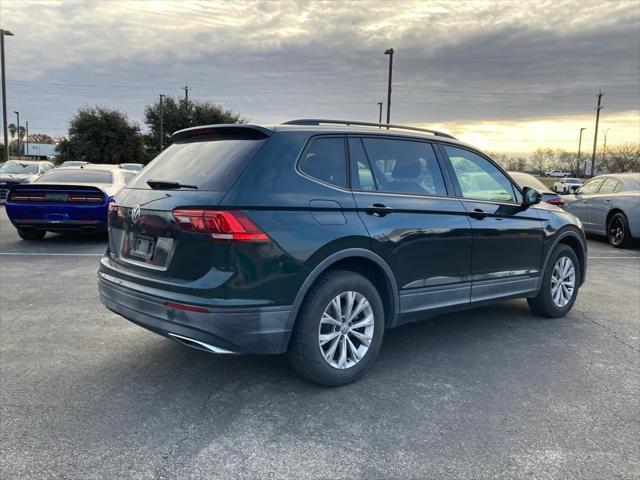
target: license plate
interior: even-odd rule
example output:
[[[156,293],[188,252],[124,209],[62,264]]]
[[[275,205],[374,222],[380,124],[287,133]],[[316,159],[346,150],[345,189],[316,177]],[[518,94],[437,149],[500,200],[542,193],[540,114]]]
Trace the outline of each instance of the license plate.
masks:
[[[148,260],[152,258],[154,253],[155,246],[155,242],[153,238],[134,235],[131,240],[131,244],[130,255],[144,260]]]
[[[44,215],[44,220],[53,223],[60,223],[66,221],[64,220],[68,220],[68,216],[65,214],[48,214]]]

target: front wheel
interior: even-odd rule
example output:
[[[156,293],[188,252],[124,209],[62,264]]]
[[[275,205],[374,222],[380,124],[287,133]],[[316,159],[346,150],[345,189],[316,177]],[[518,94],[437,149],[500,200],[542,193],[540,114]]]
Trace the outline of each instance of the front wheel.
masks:
[[[41,240],[46,236],[46,231],[42,230],[35,230],[23,229],[17,228],[17,232],[21,239],[29,241],[34,241]]]
[[[613,246],[617,248],[626,248],[632,246],[633,240],[630,234],[627,219],[625,215],[621,213],[615,213],[608,222],[607,233],[608,242]]]
[[[375,360],[381,345],[385,326],[383,305],[378,291],[368,279],[354,272],[346,271],[332,271],[322,276],[309,292],[301,308],[289,347],[288,358],[294,370],[312,382],[327,386],[340,386],[354,381],[362,376]]]
[[[544,274],[541,287],[536,297],[527,299],[532,312],[538,315],[552,318],[564,316],[570,311],[576,299],[580,282],[580,269],[578,259],[573,249],[567,245],[560,244],[551,256],[548,266]]]

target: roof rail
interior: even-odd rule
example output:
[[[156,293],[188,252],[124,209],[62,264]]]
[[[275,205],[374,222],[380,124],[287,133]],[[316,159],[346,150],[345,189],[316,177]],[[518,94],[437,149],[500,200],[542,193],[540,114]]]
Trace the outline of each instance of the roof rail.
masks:
[[[348,125],[380,127],[404,130],[416,131],[428,133],[438,136],[454,139],[456,138],[451,135],[440,131],[429,129],[394,124],[353,121],[343,120],[321,119],[298,119],[292,120],[283,123],[283,125],[318,125],[325,124]]]

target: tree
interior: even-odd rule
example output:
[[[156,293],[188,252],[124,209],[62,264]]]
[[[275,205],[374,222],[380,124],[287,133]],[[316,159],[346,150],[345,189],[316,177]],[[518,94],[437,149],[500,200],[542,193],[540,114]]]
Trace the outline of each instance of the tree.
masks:
[[[240,115],[219,105],[204,101],[195,101],[177,100],[172,97],[165,97],[163,101],[163,123],[164,139],[163,143],[165,147],[171,144],[171,134],[178,130],[192,126],[215,124],[246,123]],[[145,121],[151,132],[147,145],[151,151],[160,151],[160,105],[158,100],[145,108]]]
[[[109,163],[144,162],[145,156],[142,138],[138,125],[129,121],[126,115],[118,111],[100,107],[81,108],[70,123],[68,138],[61,140],[57,148],[59,161],[76,160],[88,161],[94,163]]]
[[[534,151],[532,158],[534,168],[538,174],[543,173],[548,165],[554,158],[554,153],[552,149],[548,148],[539,148]]]
[[[635,172],[640,171],[640,144],[629,143],[627,144],[618,145],[608,148],[602,165],[607,172],[612,173]]]

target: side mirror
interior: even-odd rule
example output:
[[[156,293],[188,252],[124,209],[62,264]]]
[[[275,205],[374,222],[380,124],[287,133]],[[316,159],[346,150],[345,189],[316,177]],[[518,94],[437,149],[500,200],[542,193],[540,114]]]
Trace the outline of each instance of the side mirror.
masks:
[[[532,188],[528,187],[523,187],[523,206],[527,207],[533,205],[540,203],[542,199],[542,194]]]

